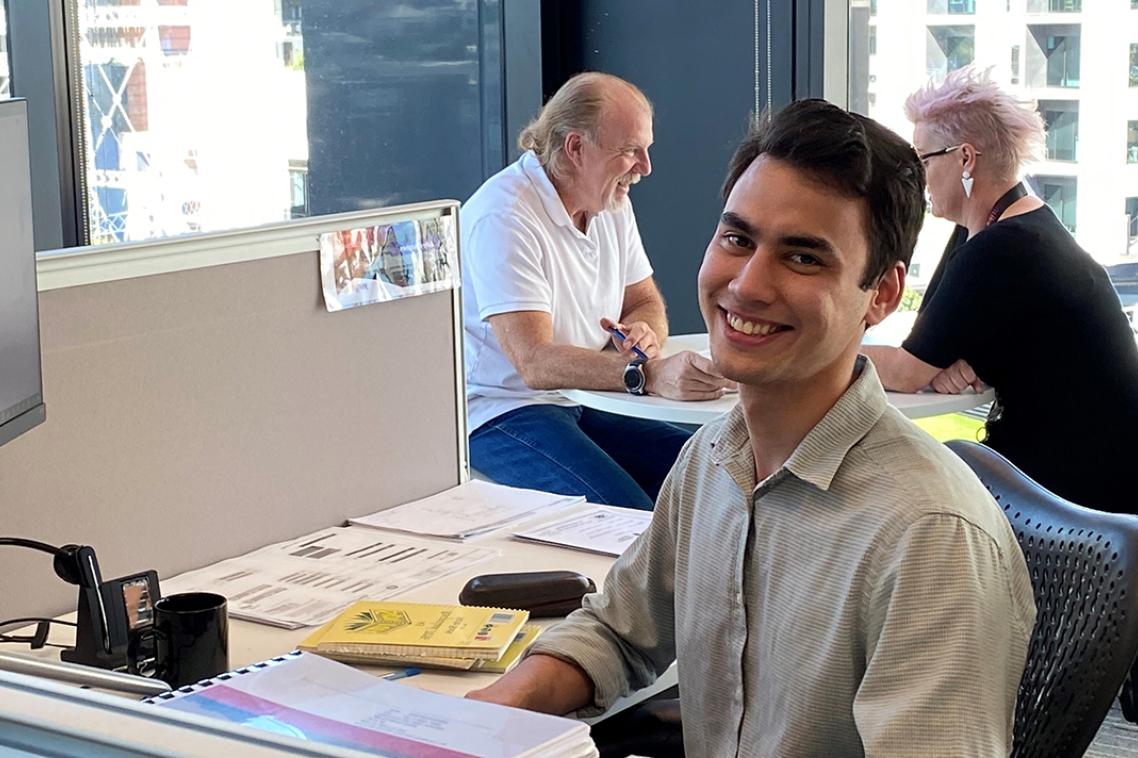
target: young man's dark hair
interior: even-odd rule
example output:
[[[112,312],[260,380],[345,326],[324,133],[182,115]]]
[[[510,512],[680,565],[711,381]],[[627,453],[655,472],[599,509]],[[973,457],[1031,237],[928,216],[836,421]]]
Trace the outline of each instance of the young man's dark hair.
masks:
[[[757,118],[730,162],[722,193],[725,201],[738,179],[757,157],[766,154],[810,174],[842,195],[865,199],[867,213],[868,259],[860,285],[864,290],[873,286],[897,260],[908,266],[924,216],[924,168],[912,147],[894,133],[872,120],[819,99],[807,99],[794,102],[772,116],[769,112]]]

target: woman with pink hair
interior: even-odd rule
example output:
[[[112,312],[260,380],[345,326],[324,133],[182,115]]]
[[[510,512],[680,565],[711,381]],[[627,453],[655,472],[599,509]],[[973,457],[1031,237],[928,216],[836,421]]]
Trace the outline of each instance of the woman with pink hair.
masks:
[[[1129,481],[1138,424],[1138,356],[1134,336],[1106,272],[1075,241],[1046,204],[1029,193],[1019,178],[1023,165],[1037,154],[1044,141],[1044,125],[1035,108],[1018,102],[983,73],[966,67],[912,94],[905,103],[906,115],[914,124],[914,146],[926,168],[926,183],[932,214],[954,221],[958,226],[927,288],[915,326],[900,348],[866,347],[887,389],[910,392],[929,387],[939,392],[956,393],[985,384],[995,387],[997,399],[985,425],[985,441],[1045,487],[1076,503],[1099,510],[1133,511],[1138,504]]]

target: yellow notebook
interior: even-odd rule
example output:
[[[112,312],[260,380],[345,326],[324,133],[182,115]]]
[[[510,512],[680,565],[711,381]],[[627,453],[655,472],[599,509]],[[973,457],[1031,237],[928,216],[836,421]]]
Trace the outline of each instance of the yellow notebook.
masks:
[[[330,625],[326,624],[300,643],[299,649],[320,654],[342,662],[361,664],[400,666],[409,666],[453,670],[467,670],[480,672],[504,674],[513,669],[521,660],[525,652],[543,631],[543,627],[533,624],[525,624],[517,634],[500,659],[496,660],[489,659],[399,656],[356,656],[332,652],[318,653],[317,644],[324,631]]]
[[[499,660],[529,617],[528,611],[460,605],[438,605],[375,601],[358,601],[350,606],[325,627],[317,640],[310,638],[304,643],[315,642],[314,651],[323,654],[351,655],[362,659],[424,657]]]

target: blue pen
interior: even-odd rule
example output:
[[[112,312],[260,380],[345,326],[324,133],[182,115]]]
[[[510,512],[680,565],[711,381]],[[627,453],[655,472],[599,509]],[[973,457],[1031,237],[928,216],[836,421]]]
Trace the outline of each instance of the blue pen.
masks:
[[[396,680],[417,675],[421,673],[420,668],[410,667],[403,670],[390,673],[380,678],[388,680]]]
[[[610,326],[607,330],[613,335],[624,342],[627,338],[619,329],[614,326]],[[639,357],[641,361],[648,361],[649,357],[641,350],[635,346],[630,350]]]

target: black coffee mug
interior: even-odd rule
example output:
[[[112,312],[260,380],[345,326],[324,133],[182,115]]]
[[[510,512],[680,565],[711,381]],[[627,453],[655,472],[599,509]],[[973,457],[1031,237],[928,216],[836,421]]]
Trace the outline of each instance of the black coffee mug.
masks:
[[[225,597],[214,593],[192,592],[175,594],[163,597],[154,604],[154,627],[141,631],[131,642],[130,659],[135,673],[151,674],[176,688],[218,675],[229,670],[227,602]],[[153,651],[153,672],[148,671],[140,659],[145,657],[143,650]]]

